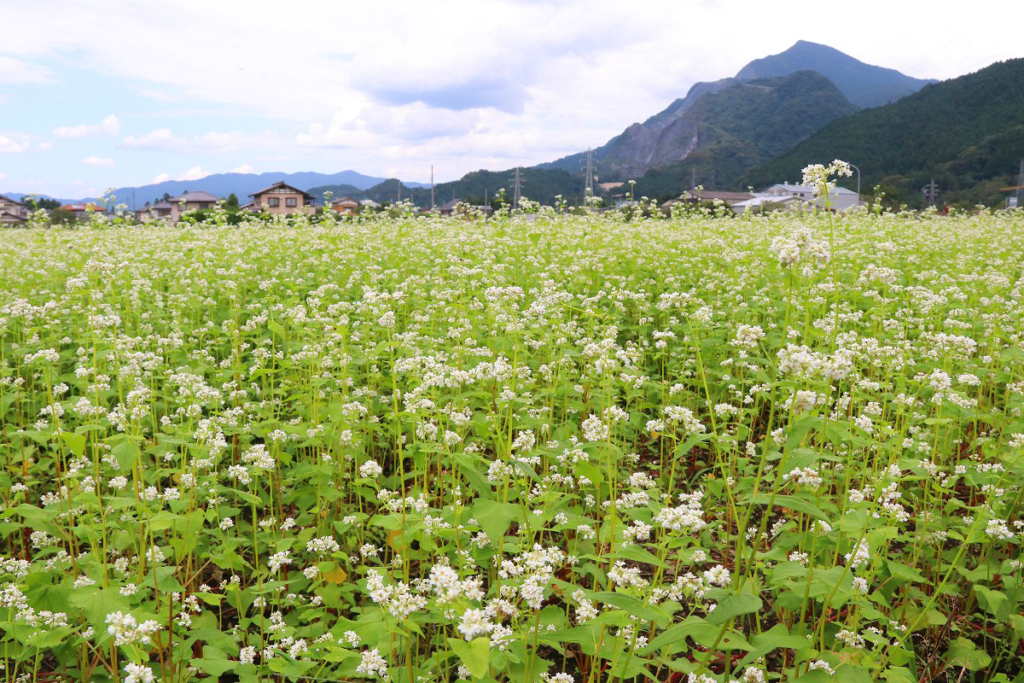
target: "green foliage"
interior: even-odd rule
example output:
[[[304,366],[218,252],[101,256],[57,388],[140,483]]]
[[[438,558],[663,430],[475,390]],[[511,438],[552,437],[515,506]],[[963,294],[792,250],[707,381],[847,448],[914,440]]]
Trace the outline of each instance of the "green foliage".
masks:
[[[997,63],[978,72],[929,86],[897,102],[836,120],[782,155],[743,175],[735,184],[740,187],[763,186],[797,177],[810,159],[825,162],[835,158],[847,159],[861,168],[863,189],[883,183],[911,207],[921,207],[921,188],[934,179],[940,189],[940,203],[969,206],[979,203],[1000,207],[1006,195],[998,188],[1015,184],[1020,160],[1024,155],[1024,91],[1018,86],[1024,79],[1024,58]]]
[[[1009,683],[1024,667],[1021,499],[1024,489],[1024,322],[1019,314],[1024,235],[1013,212],[936,215],[801,213],[719,219],[700,209],[664,218],[648,204],[624,212],[500,211],[487,220],[417,215],[407,204],[341,221],[334,215],[255,216],[218,209],[168,228],[101,215],[72,230],[32,227],[4,232],[0,260],[0,640],[4,678],[18,680],[146,681],[429,681],[638,683],[642,681],[902,683],[962,678],[977,683]]]
[[[60,201],[41,197],[26,196],[23,200],[23,204],[31,211],[35,211],[40,209],[53,210],[59,209],[62,205]]]
[[[856,109],[829,80],[814,72],[801,70],[787,77],[740,84],[702,97],[674,126],[696,131],[699,140],[697,149],[689,153],[684,161],[649,171],[638,179],[636,191],[641,196],[676,195],[690,187],[693,180],[709,189],[733,189],[744,172],[780,154],[833,120],[853,113]]]

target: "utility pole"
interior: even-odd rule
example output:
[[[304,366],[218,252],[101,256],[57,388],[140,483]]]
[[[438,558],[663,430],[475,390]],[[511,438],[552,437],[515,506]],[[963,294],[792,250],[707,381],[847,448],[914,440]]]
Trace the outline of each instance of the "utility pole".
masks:
[[[585,195],[586,201],[589,205],[594,195],[593,176],[592,149],[588,147],[587,153],[586,164]]]
[[[430,203],[431,211],[433,211],[435,207],[434,192],[434,168],[431,164],[431,194]]]
[[[513,209],[518,209],[521,197],[521,186],[523,183],[520,176],[520,171],[518,167],[515,170],[513,180]]]
[[[400,180],[400,178],[397,182],[397,202],[400,203],[401,201],[401,194],[402,184]]]
[[[930,183],[922,189],[925,208],[936,206],[938,191],[933,178]]]
[[[690,189],[693,190],[697,187],[696,181],[696,170],[694,166],[691,170],[691,184]]]
[[[1016,190],[1016,203],[1018,209],[1024,209],[1024,159],[1021,159],[1020,170],[1018,180],[1018,186]]]

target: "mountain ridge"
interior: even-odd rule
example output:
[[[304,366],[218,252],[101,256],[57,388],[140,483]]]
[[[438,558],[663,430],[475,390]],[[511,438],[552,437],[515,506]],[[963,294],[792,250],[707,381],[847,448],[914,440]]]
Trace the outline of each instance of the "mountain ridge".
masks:
[[[688,91],[685,97],[676,99],[666,108],[642,122],[632,124],[618,135],[591,151],[592,157],[598,164],[598,175],[607,178],[609,173],[618,180],[625,180],[624,171],[616,161],[617,151],[642,138],[637,126],[655,135],[690,110],[701,98],[753,80],[788,76],[798,71],[815,71],[832,81],[848,100],[858,107],[872,107],[901,97],[934,81],[907,76],[895,70],[867,64],[831,47],[807,41],[801,40],[781,53],[753,60],[740,69],[736,76],[709,82],[696,82]],[[575,174],[584,171],[587,152],[580,152],[534,166],[543,169],[560,168]],[[657,167],[629,168],[632,173],[641,175]]]
[[[305,171],[289,173],[280,172],[248,173],[228,173],[212,174],[196,180],[169,180],[145,185],[120,187],[106,193],[101,197],[89,197],[77,199],[58,199],[63,203],[94,202],[113,195],[115,203],[126,203],[131,209],[142,208],[147,202],[151,204],[162,199],[165,193],[174,196],[190,191],[204,191],[223,198],[234,193],[244,205],[249,195],[277,182],[282,181],[304,191],[320,185],[349,185],[365,190],[384,182],[386,178],[366,175],[353,170],[345,170],[333,174]],[[20,202],[29,193],[0,193]],[[426,183],[402,182],[411,187],[430,187]]]
[[[739,187],[764,185],[799,176],[800,169],[811,163],[825,163],[837,157],[855,164],[862,170],[862,190],[868,190],[880,183],[890,200],[920,206],[920,187],[934,179],[940,189],[940,203],[963,203],[968,207],[979,201],[997,206],[1003,197],[999,188],[1016,183],[1020,160],[1024,155],[1024,90],[1018,86],[1024,79],[1024,57],[995,63],[976,72],[928,86],[902,100],[880,107],[864,110],[832,122],[772,160],[745,172],[734,185]]]

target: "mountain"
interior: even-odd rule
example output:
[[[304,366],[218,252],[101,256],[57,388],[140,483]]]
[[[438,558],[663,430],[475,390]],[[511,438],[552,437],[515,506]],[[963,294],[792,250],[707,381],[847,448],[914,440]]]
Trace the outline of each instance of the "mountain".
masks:
[[[937,82],[933,79],[920,79],[907,76],[895,70],[866,64],[831,47],[801,40],[782,53],[754,60],[741,69],[736,75],[737,79],[746,80],[784,76],[799,70],[811,69],[829,78],[851,102],[861,108],[870,108],[890,103],[918,91],[927,84]]]
[[[602,165],[622,177],[638,178],[637,194],[654,197],[669,192],[680,192],[695,174],[705,186],[719,188],[731,183],[743,172],[783,152],[830,121],[857,111],[830,80],[813,71],[800,71],[786,77],[742,82],[715,92],[707,92],[670,123],[657,127],[634,124],[621,135],[606,154]],[[664,173],[648,177],[647,172],[668,170],[685,181],[668,189],[651,186],[651,177],[665,178]]]
[[[364,189],[350,184],[327,184],[304,189],[319,202],[323,200],[325,193],[330,192],[333,199],[349,196],[356,198],[362,198],[362,194]]]
[[[118,203],[126,203],[133,208],[140,208],[148,202],[153,203],[162,199],[165,193],[174,196],[190,190],[206,191],[216,196],[226,197],[233,192],[244,205],[249,195],[277,182],[283,181],[301,190],[307,190],[312,187],[333,184],[343,184],[365,189],[382,182],[383,178],[368,176],[349,169],[338,173],[328,174],[313,172],[302,172],[290,173],[270,172],[258,174],[238,173],[213,174],[198,180],[181,181],[171,180],[138,187],[125,187],[116,189],[109,193],[115,196]],[[422,183],[408,183],[413,186],[423,187]]]
[[[783,78],[748,81],[704,96],[683,115],[659,133],[652,146],[654,154],[647,166],[651,170],[639,177],[633,191],[638,196],[659,197],[667,194],[676,195],[694,181],[708,188],[730,188],[743,172],[782,153],[832,120],[858,111],[827,78],[813,71],[800,71]],[[672,156],[683,159],[672,164]]]
[[[705,96],[757,79],[785,77],[799,71],[816,71],[832,81],[849,101],[858,107],[873,107],[898,99],[919,89],[932,81],[908,77],[895,70],[869,65],[830,47],[805,41],[799,41],[784,52],[750,62],[739,71],[735,77],[694,84],[684,98],[677,99],[665,109],[639,124],[634,124],[604,145],[591,151],[599,176],[606,180],[626,180],[628,175],[620,162],[620,158],[634,156],[628,149],[632,144],[648,145],[652,134],[657,134],[681,117]],[[575,174],[585,170],[586,152],[581,152],[541,165],[537,168],[560,168]],[[658,166],[630,167],[634,176]]]
[[[437,207],[456,198],[477,205],[494,202],[500,190],[505,189],[505,201],[511,203],[514,170],[498,171],[481,170],[466,174],[461,179],[437,184],[434,189],[434,203]],[[582,202],[584,187],[583,179],[559,169],[520,168],[522,196],[549,205],[554,204],[556,196],[560,195],[571,204]],[[372,199],[382,204],[395,202],[399,195],[399,179],[389,179],[370,188],[358,192],[334,193],[335,197],[347,194],[357,199]],[[401,198],[424,208],[431,207],[431,195],[429,186],[401,182]],[[335,191],[328,185],[307,190],[319,199],[324,191]]]
[[[975,201],[998,206],[1005,196],[998,188],[1015,184],[1020,160],[1024,155],[1024,68],[1024,59],[1015,59],[991,65],[972,74],[931,85],[892,104],[860,112],[832,122],[780,156],[743,175],[733,186],[762,186],[785,180],[799,179],[802,168],[811,163],[827,163],[837,158],[856,164],[862,171],[861,188],[868,190],[881,183],[888,199],[918,207],[921,203],[921,188],[933,179],[939,187],[941,204],[962,203],[970,207]]]

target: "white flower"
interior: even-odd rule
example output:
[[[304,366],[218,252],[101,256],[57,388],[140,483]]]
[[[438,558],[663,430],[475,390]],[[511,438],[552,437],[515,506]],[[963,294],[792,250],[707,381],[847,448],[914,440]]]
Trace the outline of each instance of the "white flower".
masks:
[[[460,621],[457,628],[462,633],[465,640],[469,641],[476,637],[487,635],[494,629],[494,625],[490,620],[486,611],[475,609],[467,609]]]
[[[383,473],[382,467],[378,464],[376,460],[371,459],[360,465],[359,472],[360,477],[370,479],[375,479]]]
[[[610,432],[610,428],[602,422],[600,418],[595,414],[591,414],[581,425],[585,441],[596,442],[603,441],[608,438]]]
[[[731,582],[730,571],[720,564],[712,568],[703,572],[703,576],[708,583],[712,585],[718,586],[723,588],[729,586]]]
[[[125,667],[126,676],[123,683],[153,683],[155,680],[155,676],[150,668],[132,663],[128,663]]]
[[[362,652],[361,663],[356,667],[356,672],[361,674],[378,676],[384,680],[388,680],[388,669],[386,661],[381,657],[378,648]]]

